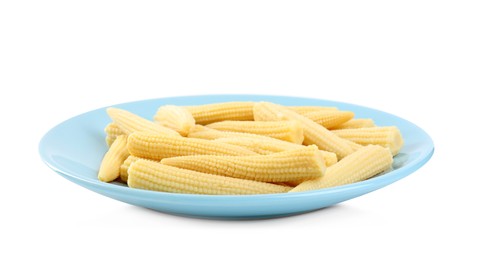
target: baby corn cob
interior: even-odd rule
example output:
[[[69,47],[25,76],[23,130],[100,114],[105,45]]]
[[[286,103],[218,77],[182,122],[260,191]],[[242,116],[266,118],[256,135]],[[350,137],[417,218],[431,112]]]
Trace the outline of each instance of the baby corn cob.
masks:
[[[303,144],[316,144],[320,149],[335,153],[338,157],[339,160],[350,154],[354,151],[346,141],[332,133],[322,126],[314,122],[310,119],[280,105],[267,102],[258,102],[254,107],[254,118],[258,121],[271,121],[294,120],[299,122],[303,126],[305,139]]]
[[[277,139],[294,143],[301,144],[304,139],[303,132],[303,128],[298,122],[294,121],[221,121],[223,122],[218,122],[207,125],[208,128],[224,131],[238,132],[255,134],[259,135],[268,136]]]
[[[161,163],[167,165],[207,173],[231,177],[266,182],[284,182],[296,180],[313,179],[321,176],[326,168],[325,163],[321,154],[315,145],[301,148],[267,155],[245,156],[224,156],[202,155],[174,157],[162,159]]]
[[[253,110],[254,102],[227,102],[223,103],[209,104],[204,105],[192,106],[188,106],[186,107],[192,114],[197,124],[206,125],[215,122],[227,120],[253,120]]]
[[[131,155],[129,155],[125,161],[124,159],[124,161],[120,167],[120,174],[119,176],[121,180],[122,181],[126,183],[127,183],[128,175],[128,169],[132,163],[140,159],[141,158]]]
[[[195,125],[195,121],[191,113],[186,108],[178,106],[170,105],[160,106],[154,117],[154,121],[164,126],[172,129],[176,131],[183,136],[187,136],[190,128]]]
[[[349,111],[345,111],[325,110],[321,110],[323,111],[319,111],[304,113],[303,115],[308,118],[317,123],[328,129],[329,129],[336,126],[348,121],[354,117],[354,113]]]
[[[259,137],[225,137],[216,139],[213,141],[224,143],[240,146],[248,149],[257,153],[258,154],[265,155],[288,150],[297,149],[305,146],[284,141],[264,136],[263,138]]]
[[[332,132],[340,137],[359,144],[363,145],[372,144],[379,145],[390,148],[393,155],[396,155],[404,144],[404,141],[398,128],[394,126],[388,127],[379,127],[361,128],[351,129],[333,130]]]
[[[302,145],[288,142],[280,140],[266,136],[253,135],[251,136],[240,136],[222,137],[213,140],[215,141],[244,147],[257,153],[265,155],[268,154],[290,150],[299,149],[305,147]]]
[[[389,149],[376,145],[368,145],[358,150],[327,169],[325,173],[322,177],[312,180],[308,180],[303,182],[289,192],[294,192],[312,190],[348,184],[368,179],[385,170],[389,169],[392,165],[393,159]]]
[[[179,136],[177,132],[173,130],[160,125],[127,111],[122,109],[114,108],[111,107],[106,110],[108,114],[111,118],[121,129],[121,130],[127,134],[130,134],[136,131],[142,131],[159,134],[165,134]]]
[[[127,135],[119,135],[116,139],[111,146],[104,156],[99,169],[98,178],[101,181],[105,182],[109,182],[114,180],[119,177],[120,168],[123,161],[127,158],[129,154],[127,148]]]
[[[196,138],[209,140],[218,139],[216,138],[231,137],[229,136],[225,136],[225,132],[213,129],[200,125],[197,124],[191,128],[188,134],[189,139],[190,138]]]
[[[340,125],[336,126],[332,128],[333,130],[342,129],[359,128],[370,127],[374,127],[376,126],[373,120],[368,118],[369,119],[358,118],[360,119],[352,119]]]
[[[362,146],[363,148],[363,146],[352,141],[345,139],[342,140],[346,142],[345,143],[353,149],[353,151],[355,151],[361,148]]]
[[[210,128],[205,126],[199,125],[195,125],[195,126],[191,128],[189,132],[188,137],[193,138],[212,140],[220,138],[231,137],[248,137],[252,138],[263,137],[267,137],[254,134],[235,132],[226,131],[222,131]],[[273,138],[275,140],[279,140],[277,139]]]
[[[281,193],[289,191],[290,187],[266,183],[221,176],[193,171],[174,167],[162,164],[157,162],[140,159],[130,165],[128,172],[128,187],[166,192],[197,194],[224,195],[269,194],[270,193]]]
[[[154,160],[160,160],[164,158],[188,155],[210,154],[211,155],[256,155],[256,153],[242,147],[213,141],[193,138],[188,138],[179,136],[165,135],[158,135],[145,132],[135,132],[129,135],[128,142],[128,149],[131,154],[138,157]]]
[[[111,146],[114,141],[117,137],[117,136],[125,134],[125,132],[121,130],[119,126],[118,125],[114,123],[109,123],[104,130],[106,134],[106,142],[108,146]]]
[[[288,106],[286,107],[298,113],[303,115],[303,114],[311,112],[324,111],[338,111],[338,108],[334,107],[316,106]]]
[[[260,154],[264,155],[291,150],[303,148],[304,146],[264,136],[257,137],[228,137],[215,139],[216,142],[226,143],[243,147]],[[319,152],[321,153],[327,167],[332,165],[337,162],[337,157],[335,153],[320,150]]]

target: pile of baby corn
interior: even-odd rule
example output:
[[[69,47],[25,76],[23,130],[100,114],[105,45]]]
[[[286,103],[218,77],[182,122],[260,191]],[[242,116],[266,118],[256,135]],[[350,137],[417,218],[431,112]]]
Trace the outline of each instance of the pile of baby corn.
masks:
[[[109,182],[119,179],[133,188],[176,193],[226,195],[262,194],[306,191],[343,185],[365,180],[391,168],[393,158],[404,144],[399,128],[392,126],[379,127],[375,125],[372,119],[356,119],[352,111],[342,111],[332,107],[308,106],[285,106],[268,102],[227,102],[194,106],[163,105],[159,108],[152,121],[118,108],[108,108],[107,112],[113,121],[105,128],[107,145],[111,146],[103,158],[98,175],[99,180]]]

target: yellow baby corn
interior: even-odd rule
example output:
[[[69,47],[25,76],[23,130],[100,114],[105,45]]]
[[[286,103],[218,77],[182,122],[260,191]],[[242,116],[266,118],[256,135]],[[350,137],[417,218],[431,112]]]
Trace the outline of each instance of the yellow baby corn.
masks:
[[[325,110],[321,110],[323,111],[319,111],[304,113],[303,115],[308,118],[317,123],[328,129],[332,128],[341,124],[348,121],[354,117],[354,113],[349,111],[345,111]]]
[[[332,133],[328,130],[310,119],[280,105],[267,102],[258,102],[254,107],[254,118],[258,121],[271,121],[294,120],[299,122],[303,126],[305,139],[303,144],[316,144],[320,149],[335,153],[338,157],[339,160],[350,154],[354,151],[346,141]]]
[[[254,102],[227,102],[223,103],[209,104],[204,105],[192,106],[188,106],[186,107],[192,114],[197,124],[206,125],[215,122],[227,120],[253,120],[253,110]]]
[[[220,131],[196,124],[195,126],[191,127],[190,131],[189,129],[188,137],[193,138],[198,138],[202,139],[211,140],[219,138],[226,137],[223,131]]]
[[[298,149],[266,155],[246,156],[221,156],[205,155],[185,156],[162,159],[160,163],[181,168],[207,173],[237,178],[266,182],[284,182],[296,180],[311,179],[321,176],[326,168],[325,163],[321,154],[316,146],[314,145]]]
[[[111,118],[121,129],[121,130],[127,134],[130,134],[136,131],[144,131],[152,133],[161,134],[165,134],[179,136],[177,132],[171,129],[165,127],[143,118],[128,111],[121,109],[111,107],[106,110],[108,114]]]
[[[338,108],[334,107],[316,106],[288,106],[286,107],[300,114],[311,113],[309,112],[326,111],[338,111]]]
[[[141,158],[131,155],[129,155],[125,161],[124,159],[124,161],[120,167],[120,174],[119,176],[121,181],[127,183],[128,175],[127,170],[128,172],[128,169],[132,163],[140,159],[142,159]]]
[[[222,121],[207,125],[208,128],[224,131],[237,132],[248,133],[266,136],[281,140],[299,144],[302,144],[304,137],[303,132],[303,128],[298,122],[294,121]]]
[[[258,194],[281,193],[289,191],[291,188],[285,186],[221,176],[193,171],[174,167],[151,161],[140,159],[135,162],[129,167],[128,174],[128,186],[134,188],[158,191],[178,193],[199,194],[222,195],[237,195]]]
[[[344,140],[346,144],[354,150],[352,151],[355,151],[361,148],[363,146],[354,142],[343,138],[343,142]]]
[[[160,106],[154,117],[154,121],[164,126],[172,129],[176,131],[183,136],[187,136],[190,128],[195,125],[195,121],[190,111],[183,107],[171,105]]]
[[[377,127],[363,128],[349,129],[333,130],[332,132],[337,135],[343,138],[354,142],[358,144],[364,145],[371,144],[379,145],[390,148],[393,155],[396,155],[404,144],[404,141],[400,132],[398,128],[394,126],[388,127]]]
[[[215,139],[214,141],[226,143],[234,145],[241,146],[257,153],[263,155],[291,150],[303,148],[304,146],[264,136],[259,136],[257,137],[228,137]],[[332,165],[337,162],[337,157],[335,153],[320,150],[319,152],[321,153],[327,167]]]
[[[106,142],[108,146],[111,146],[117,136],[125,134],[125,132],[121,130],[119,126],[118,125],[114,123],[109,123],[104,130],[106,134]]]
[[[320,154],[321,152],[323,159],[324,157],[325,165],[328,167],[333,165],[338,162],[338,159],[336,154],[335,153],[322,150],[320,150]]]
[[[129,187],[168,192],[203,194],[260,194],[303,191],[338,186],[365,180],[392,167],[392,155],[397,155],[404,142],[398,127],[376,127],[372,119],[353,119],[353,112],[341,111],[334,107],[307,106],[288,107],[268,102],[227,102],[216,104],[184,107],[165,105],[157,110],[153,122],[127,111],[116,108],[106,109],[113,121],[104,129],[109,150],[104,156],[98,172],[98,179],[105,182],[119,180],[128,183]]]
[[[120,168],[120,180],[126,183],[127,183],[128,177],[128,170],[131,164],[136,161],[140,159],[148,160],[150,159],[146,159],[138,157],[131,155],[129,155],[125,161],[123,163]],[[160,161],[150,160],[153,161],[158,162]]]
[[[114,180],[119,177],[120,169],[122,162],[127,158],[129,154],[127,148],[127,135],[119,135],[116,139],[111,146],[104,156],[99,169],[98,178],[101,181],[105,182],[109,182]]]
[[[368,145],[358,150],[327,169],[325,173],[322,177],[312,180],[308,180],[303,182],[289,192],[292,192],[312,190],[331,187],[348,184],[368,179],[390,168],[392,164],[393,159],[389,149],[376,145]]]
[[[367,127],[372,127],[376,126],[373,120],[368,118],[366,119],[361,118],[357,119],[352,119],[340,125],[336,126],[332,128],[333,130],[340,129],[360,128]]]
[[[226,131],[222,131],[210,128],[205,126],[200,125],[196,125],[191,128],[189,132],[188,137],[193,138],[197,138],[211,140],[228,137],[267,137],[254,134],[235,132]],[[274,139],[277,140],[279,139]]]
[[[128,142],[128,149],[131,154],[138,157],[154,160],[160,160],[164,158],[188,155],[198,155],[202,154],[219,155],[257,155],[254,152],[242,147],[213,141],[193,138],[188,138],[179,136],[165,135],[158,135],[145,132],[136,132],[129,135]]]
[[[214,140],[222,142],[241,146],[254,151],[260,154],[267,154],[275,152],[279,152],[287,150],[296,149],[302,147],[301,145],[288,142],[266,136],[254,134],[235,132],[226,131],[222,131],[210,128],[205,126],[199,125],[195,125],[190,131],[188,137],[195,138],[210,140]],[[258,147],[254,147],[251,143],[252,139],[258,142]]]
[[[305,146],[288,142],[265,136],[257,136],[249,137],[251,136],[243,137],[237,137],[233,136],[231,137],[225,137],[214,139],[214,141],[219,142],[226,143],[243,147],[263,155],[290,150],[303,148]]]
[[[199,125],[195,125],[190,131],[188,137],[210,140],[214,140],[225,143],[241,146],[260,154],[266,154],[300,148],[301,145],[288,142],[266,136],[254,134],[226,131],[222,131]],[[335,159],[328,153],[325,158],[327,162]]]

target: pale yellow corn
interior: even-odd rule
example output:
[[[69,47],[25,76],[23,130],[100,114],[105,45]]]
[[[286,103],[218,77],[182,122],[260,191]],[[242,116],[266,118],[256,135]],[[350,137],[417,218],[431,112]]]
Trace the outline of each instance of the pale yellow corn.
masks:
[[[187,136],[190,128],[195,125],[195,121],[190,111],[183,107],[172,105],[166,105],[160,107],[156,113],[154,117],[154,121],[168,128],[170,128],[176,131],[183,136]]]
[[[176,136],[180,134],[173,130],[155,123],[125,110],[111,107],[107,109],[107,113],[111,118],[121,129],[121,130],[127,134],[130,134],[137,131],[141,131],[159,134],[166,134]]]
[[[258,154],[265,155],[288,150],[298,149],[304,147],[303,145],[296,144],[264,136],[259,136],[255,137],[225,137],[214,139],[214,141],[224,143],[240,146],[246,148],[255,152]]]
[[[154,160],[160,160],[164,158],[189,155],[198,155],[202,154],[219,155],[256,155],[256,153],[245,148],[238,146],[207,140],[168,135],[158,135],[145,132],[136,132],[129,135],[128,142],[128,149],[131,154],[138,157]]]
[[[329,152],[320,150],[325,161],[326,167],[330,167],[338,162],[336,154]],[[295,187],[296,186],[305,181],[307,180],[305,179],[301,179],[303,180],[297,180],[286,182],[286,185]],[[357,150],[361,148],[363,146],[355,144],[357,145],[356,146],[355,149]]]
[[[343,139],[347,145],[349,145],[353,150],[354,151],[355,151],[361,148],[363,146],[352,141],[345,139]]]
[[[195,126],[191,127],[191,128],[188,134],[188,137],[193,138],[197,138],[209,140],[218,139],[216,138],[231,137],[229,136],[224,136],[224,132],[213,129],[200,125],[196,124]]]
[[[304,137],[303,132],[303,128],[298,122],[294,121],[223,121],[209,124],[206,127],[213,129],[224,131],[247,133],[260,135],[267,136],[277,139],[294,143],[302,144]]]
[[[253,120],[253,110],[254,102],[227,102],[223,103],[219,103],[202,105],[194,106],[188,106],[186,107],[192,114],[197,124],[206,125],[215,122],[227,120]]]
[[[185,156],[162,159],[160,163],[181,168],[207,173],[237,178],[266,182],[285,182],[289,181],[316,178],[322,175],[326,168],[324,160],[316,145],[312,145],[303,148],[266,155],[246,156],[221,156],[205,155]]]
[[[296,144],[264,136],[259,136],[257,137],[227,137],[215,139],[216,142],[221,142],[244,147],[259,154],[265,155],[290,150],[299,149],[305,146]],[[319,152],[321,153],[327,167],[332,165],[337,162],[337,157],[334,153],[326,151],[320,150]]]
[[[311,113],[309,112],[326,111],[338,111],[338,108],[334,107],[316,106],[288,106],[286,107],[300,114]]]
[[[120,167],[120,180],[126,183],[127,183],[128,175],[128,169],[132,163],[140,159],[141,158],[131,155],[129,155],[125,161],[124,159],[124,161]]]
[[[121,130],[121,129],[118,125],[114,123],[109,123],[104,130],[106,134],[106,142],[108,146],[111,146],[114,141],[117,137],[117,136],[125,134],[125,132]]]
[[[293,192],[319,189],[354,183],[360,181],[370,178],[390,168],[392,164],[393,159],[389,149],[376,145],[368,145],[358,150],[327,169],[325,173],[322,177],[312,180],[308,180],[303,182],[290,191]]]
[[[325,161],[326,166],[328,167],[333,165],[338,162],[338,159],[336,154],[335,153],[322,150],[320,150],[320,152]]]
[[[333,130],[332,132],[337,135],[343,138],[361,145],[373,144],[378,145],[389,148],[394,156],[395,155],[398,154],[400,150],[404,143],[402,136],[398,128],[394,126],[390,126],[388,127],[375,127],[363,128],[349,129]]]
[[[354,117],[354,113],[349,111],[345,111],[325,110],[321,110],[323,111],[319,111],[304,113],[303,115],[308,118],[317,123],[328,129],[330,129],[341,124],[348,121]]]
[[[120,169],[121,165],[124,161],[129,155],[127,148],[127,135],[119,135],[116,139],[111,146],[104,156],[102,161],[100,167],[98,174],[98,180],[105,182],[110,182],[114,180],[119,177]]]
[[[200,125],[196,125],[191,128],[189,132],[188,137],[193,138],[197,138],[201,139],[212,140],[220,138],[231,137],[267,137],[254,134],[244,133],[226,131],[222,131],[214,129],[212,129],[208,127]],[[274,139],[277,140],[279,139]]]
[[[352,119],[340,125],[336,126],[332,128],[333,130],[342,129],[358,128],[369,127],[374,127],[376,126],[373,120],[368,118],[360,118],[358,119]]]
[[[246,133],[223,131],[213,129],[199,125],[195,125],[190,131],[188,137],[210,140],[214,140],[219,142],[226,143],[243,147],[260,154],[267,154],[289,150],[300,148],[302,145],[297,144],[284,141],[266,136]],[[326,162],[327,167],[337,162],[336,154],[326,151],[320,150]],[[344,141],[358,147],[361,146],[346,140]]]
[[[292,143],[265,136],[253,134],[233,132],[223,131],[213,129],[199,125],[195,125],[189,133],[189,137],[216,141],[244,147],[259,154],[267,154],[300,148],[302,145]],[[335,153],[322,150],[320,150],[326,162],[326,166],[330,166],[338,161]],[[347,140],[342,140],[352,147],[356,150],[362,146]]]
[[[289,191],[290,187],[261,182],[253,181],[221,176],[182,169],[147,160],[140,159],[130,165],[128,172],[128,186],[133,188],[176,193],[201,194],[218,195],[236,195],[259,194],[282,193]]]
[[[267,102],[258,102],[254,107],[254,118],[258,121],[274,121],[293,120],[298,122],[303,126],[305,139],[304,140],[304,144],[316,144],[320,149],[335,153],[338,157],[339,160],[350,154],[355,150],[344,140],[310,119],[280,105]]]
[[[128,170],[131,164],[136,161],[140,159],[148,160],[150,159],[146,159],[138,157],[131,155],[129,155],[125,161],[123,163],[120,168],[120,180],[126,183],[127,183],[128,177]],[[160,161],[155,161],[158,162]],[[154,161],[153,159],[152,161]]]

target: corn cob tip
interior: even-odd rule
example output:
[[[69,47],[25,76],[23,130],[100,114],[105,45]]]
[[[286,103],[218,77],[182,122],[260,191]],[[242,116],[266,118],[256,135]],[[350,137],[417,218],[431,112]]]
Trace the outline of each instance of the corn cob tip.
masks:
[[[116,114],[122,111],[122,109],[117,108],[113,107],[110,107],[106,108],[106,111],[109,116],[112,117]]]
[[[113,141],[111,146],[104,156],[99,169],[98,174],[98,180],[105,182],[109,182],[114,180],[118,178],[120,173],[120,166],[129,155],[127,148],[127,135],[120,135]]]
[[[172,105],[165,105],[160,107],[159,107],[156,113],[153,118],[155,122],[159,124],[172,129],[176,131],[183,136],[187,136],[191,127],[195,126],[195,120],[191,112],[185,108],[180,106]]]

